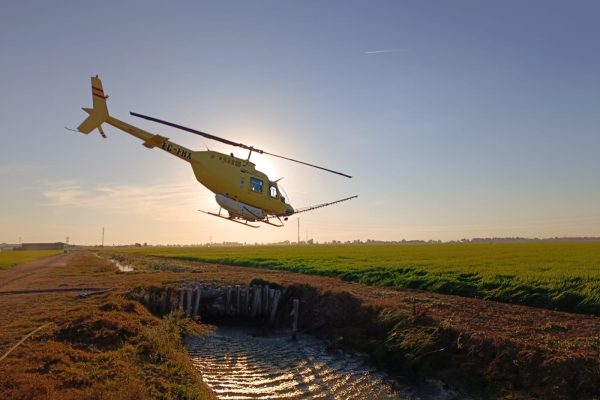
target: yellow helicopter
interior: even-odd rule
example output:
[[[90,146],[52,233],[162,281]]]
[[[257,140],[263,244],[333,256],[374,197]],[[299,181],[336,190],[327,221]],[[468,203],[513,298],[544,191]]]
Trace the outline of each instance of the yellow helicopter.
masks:
[[[142,140],[144,146],[151,149],[157,147],[191,164],[194,173],[197,180],[215,194],[216,201],[220,207],[218,213],[197,210],[207,214],[255,228],[260,227],[249,222],[260,222],[278,227],[284,226],[281,218],[287,220],[289,216],[349,200],[359,196],[353,196],[336,201],[298,209],[293,208],[282,186],[276,181],[270,180],[267,175],[255,169],[255,164],[250,161],[250,157],[253,152],[270,155],[316,168],[350,178],[351,176],[315,165],[274,154],[190,128],[144,115],[130,112],[131,115],[173,127],[233,146],[240,147],[249,151],[248,158],[244,159],[213,151],[194,151],[170,141],[167,137],[151,133],[109,116],[106,101],[108,97],[104,93],[101,81],[97,75],[91,78],[93,109],[83,108],[89,115],[76,130],[87,135],[96,128],[103,138],[107,138],[101,124],[106,123]],[[224,208],[229,215],[221,214]]]

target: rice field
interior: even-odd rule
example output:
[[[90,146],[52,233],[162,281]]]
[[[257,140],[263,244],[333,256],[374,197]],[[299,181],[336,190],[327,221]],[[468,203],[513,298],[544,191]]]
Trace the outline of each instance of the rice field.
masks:
[[[135,248],[124,250],[126,252],[230,265],[273,269],[337,277],[343,280],[367,284],[418,289],[441,293],[473,297],[558,310],[600,315],[600,242],[531,242],[527,243],[498,243],[486,244],[464,243],[442,244],[375,244],[284,246],[193,247]]]
[[[6,269],[28,262],[53,255],[58,254],[63,252],[63,250],[47,250],[25,251],[14,251],[11,250],[7,251],[0,251],[0,270]]]

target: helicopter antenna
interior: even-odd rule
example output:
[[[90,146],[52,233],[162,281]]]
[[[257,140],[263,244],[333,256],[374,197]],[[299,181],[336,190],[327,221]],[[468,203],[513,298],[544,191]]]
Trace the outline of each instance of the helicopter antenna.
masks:
[[[335,201],[307,207],[296,209],[294,212],[294,214],[310,211],[328,206],[356,198],[359,196],[357,195]]]
[[[211,134],[159,119],[130,111],[130,115],[166,125],[192,133],[226,144],[237,147],[240,147],[250,151],[249,157],[252,152],[264,154],[280,158],[329,172],[343,176],[348,178],[352,178],[352,176],[343,173],[319,166],[298,160],[275,154],[240,143],[237,143]]]

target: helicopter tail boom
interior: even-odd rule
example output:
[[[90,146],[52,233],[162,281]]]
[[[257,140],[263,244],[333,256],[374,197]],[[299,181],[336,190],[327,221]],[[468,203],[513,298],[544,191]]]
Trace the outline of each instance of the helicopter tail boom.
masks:
[[[101,135],[105,138],[101,125],[108,120],[109,116],[106,102],[107,96],[104,95],[101,81],[97,76],[91,78],[92,97],[93,103],[93,108],[82,108],[90,115],[78,126],[77,130],[81,133],[88,134],[95,129],[98,129]]]

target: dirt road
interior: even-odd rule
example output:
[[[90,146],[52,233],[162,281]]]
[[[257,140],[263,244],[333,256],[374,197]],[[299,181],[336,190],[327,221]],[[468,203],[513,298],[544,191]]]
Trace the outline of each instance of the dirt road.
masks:
[[[54,269],[66,266],[72,258],[75,253],[74,252],[61,254],[38,260],[5,270],[0,270],[0,291],[25,289],[26,286],[32,284],[32,280],[35,282],[34,276],[43,277],[47,276],[53,268]]]

